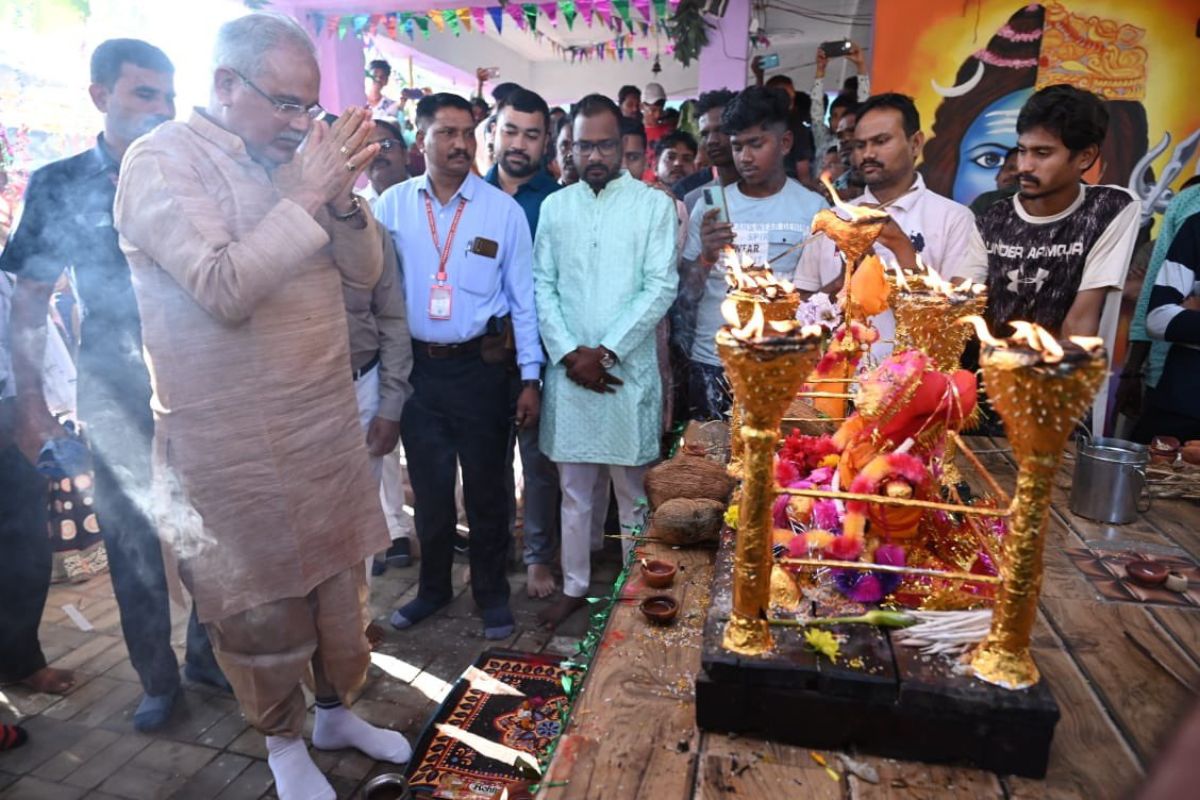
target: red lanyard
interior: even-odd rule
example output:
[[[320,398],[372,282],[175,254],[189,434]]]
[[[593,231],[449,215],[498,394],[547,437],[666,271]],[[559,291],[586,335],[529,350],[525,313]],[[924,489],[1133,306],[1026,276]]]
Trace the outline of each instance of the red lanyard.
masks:
[[[444,283],[447,279],[446,267],[450,257],[453,240],[467,201],[465,197],[460,197],[456,212],[452,222],[444,248],[440,244],[436,221],[431,202],[427,193],[424,198],[430,232],[435,249],[439,254],[439,263],[436,279],[439,284]]]

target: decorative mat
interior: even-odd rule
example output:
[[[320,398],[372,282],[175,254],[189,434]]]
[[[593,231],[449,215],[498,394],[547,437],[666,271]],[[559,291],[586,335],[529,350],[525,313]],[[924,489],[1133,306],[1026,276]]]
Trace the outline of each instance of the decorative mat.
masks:
[[[1146,587],[1135,583],[1126,577],[1125,564],[1132,560],[1149,556],[1130,551],[1111,551],[1082,548],[1067,548],[1066,554],[1076,566],[1105,599],[1112,601],[1191,607],[1200,607],[1200,568],[1193,560],[1180,556],[1158,555],[1151,556],[1154,560],[1167,566],[1171,571],[1183,575],[1188,581],[1188,592],[1175,593],[1162,587]]]
[[[485,755],[439,729],[439,725],[450,725],[495,743],[527,754],[540,763],[564,726],[570,702],[564,689],[564,676],[568,685],[578,676],[575,670],[561,668],[562,657],[489,649],[472,666],[518,692],[511,694],[488,691],[487,678],[470,680],[466,671],[429,721],[414,750],[407,776],[413,791],[423,796],[461,800],[490,800],[511,782],[530,778],[528,772]]]

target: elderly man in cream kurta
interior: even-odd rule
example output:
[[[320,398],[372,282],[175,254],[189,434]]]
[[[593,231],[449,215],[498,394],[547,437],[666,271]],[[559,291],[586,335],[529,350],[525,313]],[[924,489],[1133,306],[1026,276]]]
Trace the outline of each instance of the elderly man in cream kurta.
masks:
[[[575,156],[582,180],[544,200],[535,244],[534,273],[539,326],[549,358],[545,379],[540,438],[545,454],[560,467],[563,595],[540,616],[544,625],[555,626],[583,604],[590,580],[591,530],[606,512],[610,478],[616,492],[622,528],[633,526],[646,466],[659,456],[663,386],[658,364],[655,330],[674,298],[678,281],[675,208],[671,197],[621,170],[620,111],[610,99],[595,94],[582,99],[573,119]]]
[[[142,317],[145,349],[153,384],[157,465],[172,487],[170,546],[246,718],[267,737],[269,761],[281,800],[336,797],[303,745],[306,702],[300,687],[311,671],[317,703],[313,742],[320,749],[356,747],[374,758],[402,762],[412,753],[403,735],[369,725],[342,705],[364,680],[370,656],[365,636],[365,557],[387,547],[387,533],[359,422],[351,371],[342,285],[369,290],[383,270],[383,241],[373,217],[351,194],[353,182],[379,147],[364,144],[372,126],[364,111],[348,111],[331,129],[317,121],[319,76],[310,41],[291,20],[257,13],[225,25],[219,34],[212,101],[187,121],[168,124],[136,142],[125,157],[114,212]]]

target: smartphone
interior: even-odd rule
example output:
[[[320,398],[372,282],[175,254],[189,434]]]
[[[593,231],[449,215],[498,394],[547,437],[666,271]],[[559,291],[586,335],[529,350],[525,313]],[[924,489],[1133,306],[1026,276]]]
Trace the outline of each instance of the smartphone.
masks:
[[[500,67],[488,67],[486,73],[489,79],[495,79],[499,77],[500,73]]]
[[[469,243],[468,250],[470,253],[493,259],[497,257],[498,251],[498,242],[482,237],[476,237]]]
[[[849,54],[852,48],[852,43],[848,40],[839,40],[835,41],[825,42],[820,45],[820,48],[827,58],[843,57]]]
[[[702,197],[706,207],[710,209],[714,208],[718,209],[717,221],[723,223],[730,223],[725,194],[722,186],[718,183],[714,186],[708,186],[703,188],[702,193]]]
[[[780,63],[780,57],[778,53],[773,53],[769,54],[766,54],[760,57],[759,62],[760,67],[764,70],[778,68]]]

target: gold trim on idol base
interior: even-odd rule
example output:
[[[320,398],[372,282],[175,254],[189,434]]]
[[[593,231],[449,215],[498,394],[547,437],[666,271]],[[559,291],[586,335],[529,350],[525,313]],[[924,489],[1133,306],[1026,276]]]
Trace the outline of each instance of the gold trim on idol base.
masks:
[[[1008,689],[1028,688],[1038,682],[1039,674],[1029,651],[1043,574],[1043,549],[1053,480],[1064,448],[1081,415],[1089,408],[1107,369],[1107,357],[1101,345],[1087,351],[1073,344],[1061,343],[1066,351],[1061,361],[1044,360],[1041,352],[1024,347],[983,345],[980,362],[989,399],[1001,417],[1019,467],[1013,513],[1004,544],[1004,555],[1000,567],[1002,582],[989,634],[969,658],[976,677]]]
[[[717,350],[732,386],[735,404],[740,405],[742,420],[740,436],[744,477],[741,489],[736,545],[733,567],[733,598],[731,615],[723,636],[723,646],[728,650],[745,655],[759,655],[771,650],[772,640],[766,619],[770,600],[770,582],[772,567],[772,535],[771,510],[775,495],[774,456],[783,414],[801,384],[820,357],[819,338],[792,336],[746,341],[735,338],[726,327],[716,334]]]

